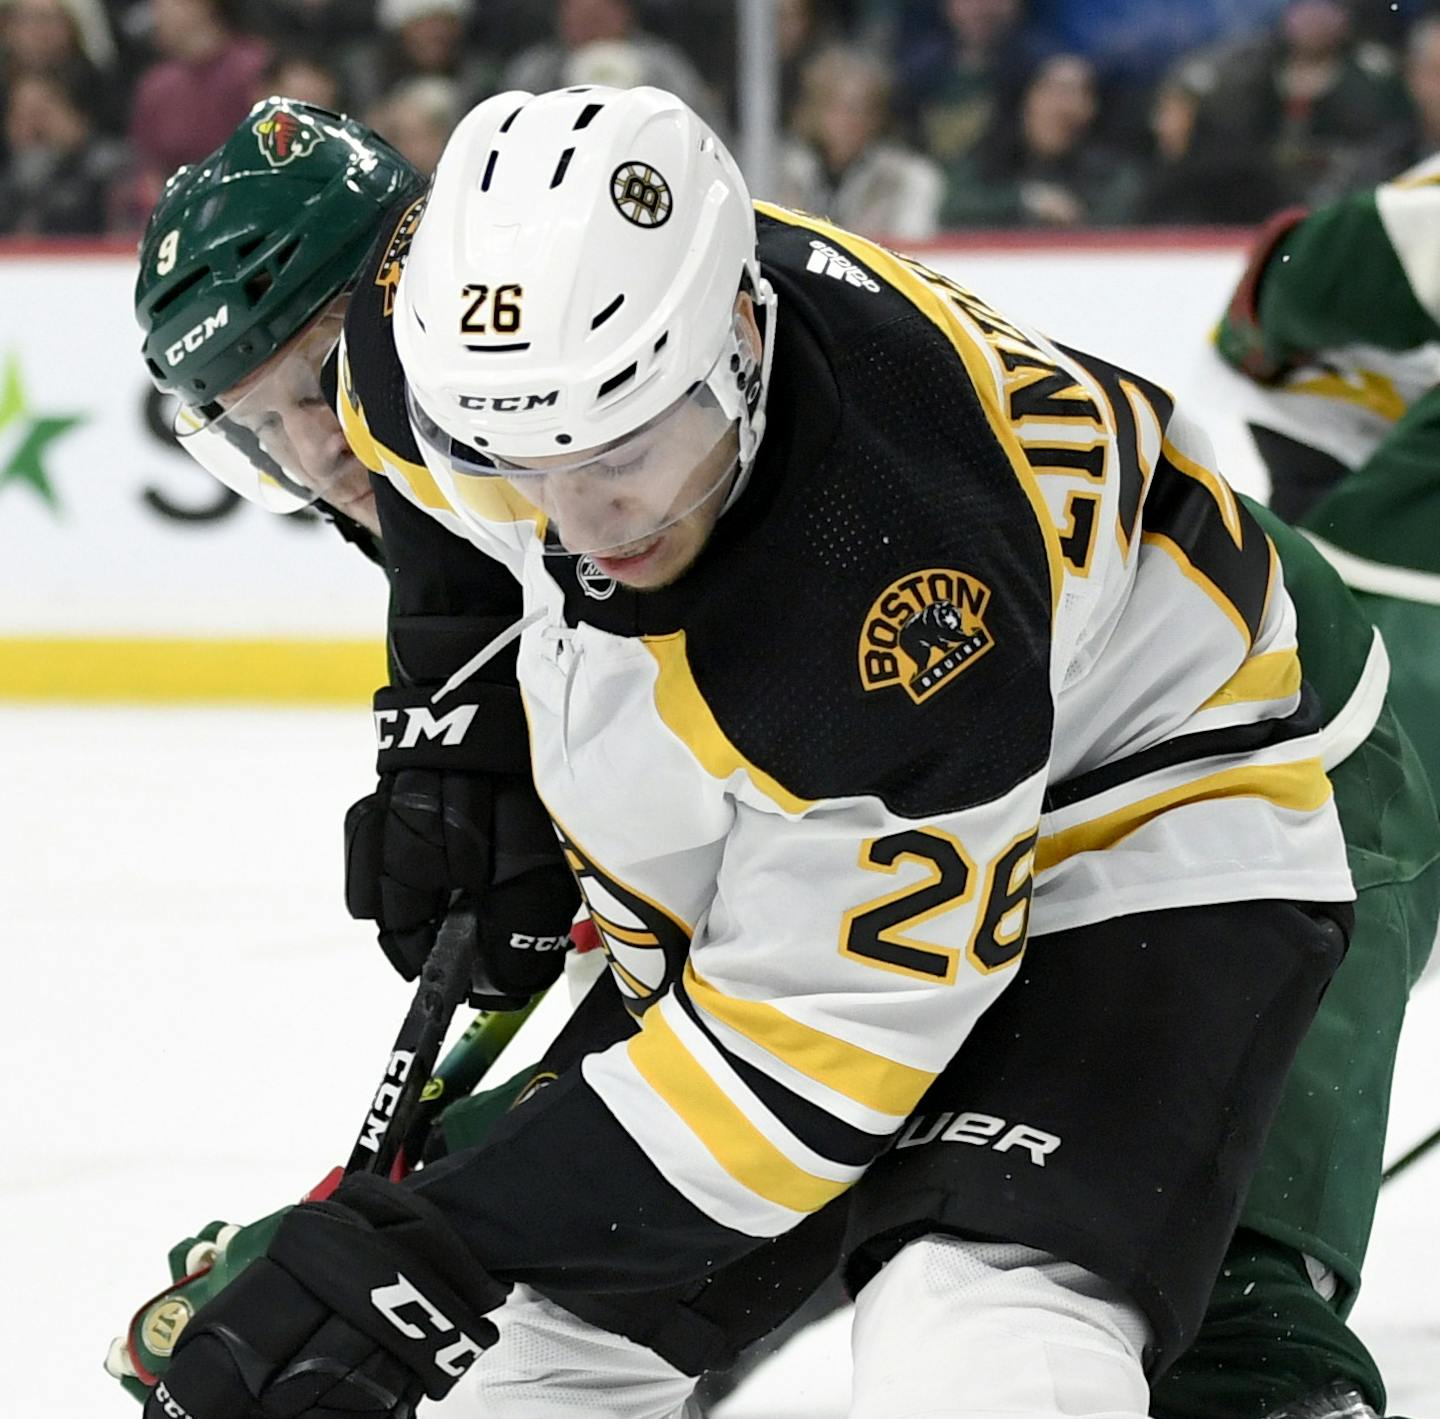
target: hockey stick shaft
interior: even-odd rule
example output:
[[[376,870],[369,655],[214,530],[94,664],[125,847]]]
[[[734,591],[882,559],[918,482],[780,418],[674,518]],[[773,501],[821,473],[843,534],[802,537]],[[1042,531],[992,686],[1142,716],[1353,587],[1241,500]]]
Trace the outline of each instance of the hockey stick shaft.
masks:
[[[1424,1156],[1440,1145],[1440,1127],[1433,1132],[1390,1165],[1384,1169],[1381,1179],[1382,1185],[1389,1182]]]
[[[443,921],[422,972],[412,1002],[394,1042],[386,1068],[343,1171],[388,1174],[409,1131],[423,1089],[432,1074],[453,1015],[469,989],[472,946],[477,934],[476,914],[472,908],[453,908]]]
[[[544,997],[543,992],[515,1011],[480,1011],[451,1048],[425,1084],[414,1107],[409,1125],[402,1132],[404,1158],[412,1161],[420,1156],[427,1135],[435,1119],[450,1103],[470,1095]]]

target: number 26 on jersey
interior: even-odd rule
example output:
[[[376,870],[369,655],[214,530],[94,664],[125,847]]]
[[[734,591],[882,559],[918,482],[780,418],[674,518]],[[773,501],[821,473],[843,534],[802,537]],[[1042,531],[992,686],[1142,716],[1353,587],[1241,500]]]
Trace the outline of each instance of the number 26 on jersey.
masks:
[[[935,827],[916,827],[863,842],[859,865],[867,870],[895,875],[906,862],[923,867],[926,876],[847,911],[841,924],[840,951],[863,964],[946,985],[955,981],[962,953],[958,949],[931,944],[913,934],[927,922],[970,902],[979,888],[981,896],[976,922],[963,955],[984,975],[1015,964],[1024,950],[1032,890],[1037,829],[1017,837],[981,874],[957,838]]]

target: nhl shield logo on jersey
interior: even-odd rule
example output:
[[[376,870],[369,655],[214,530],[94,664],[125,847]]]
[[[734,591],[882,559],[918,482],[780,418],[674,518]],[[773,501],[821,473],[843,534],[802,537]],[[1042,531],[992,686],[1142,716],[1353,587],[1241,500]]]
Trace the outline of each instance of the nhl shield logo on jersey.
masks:
[[[864,689],[871,692],[900,684],[917,705],[932,696],[984,655],[995,642],[983,621],[990,596],[990,589],[973,577],[955,570],[932,568],[914,572],[891,583],[876,600],[866,618],[858,649],[859,672]]]
[[[293,114],[282,110],[272,110],[258,119],[252,126],[252,132],[256,135],[261,153],[272,167],[281,167],[312,152],[324,138],[324,132],[314,125],[301,123]]]

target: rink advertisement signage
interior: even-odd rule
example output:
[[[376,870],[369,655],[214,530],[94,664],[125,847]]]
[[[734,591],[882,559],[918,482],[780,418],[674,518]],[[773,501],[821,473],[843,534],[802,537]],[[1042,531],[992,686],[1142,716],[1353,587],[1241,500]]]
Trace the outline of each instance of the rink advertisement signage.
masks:
[[[32,410],[26,391],[20,353],[14,349],[3,352],[3,364],[0,368],[0,494],[19,489],[26,489],[48,507],[58,511],[58,498],[47,468],[51,445],[85,421],[83,415]]]
[[[131,308],[133,257],[0,258],[0,528],[0,696],[26,698],[365,703],[384,678],[385,575],[342,543],[313,511],[280,517],[248,503],[214,480],[175,446],[171,407],[146,378]],[[204,343],[204,320],[190,341]]]
[[[346,545],[311,511],[276,517],[216,483],[176,447],[170,432],[171,409],[145,378],[131,306],[135,269],[132,253],[58,256],[7,255],[0,248],[0,582],[0,697],[366,703],[385,676],[383,632],[387,592],[384,574]],[[926,264],[982,293],[995,308],[1195,397],[1193,368],[1209,350],[1207,336],[1243,263],[1243,246],[1207,251],[1004,250],[999,237],[994,248],[922,252]],[[876,693],[922,699],[941,692],[962,671],[945,667],[949,612],[935,610],[900,637],[903,626],[948,596],[920,585],[919,600],[892,586],[855,630],[862,680]],[[660,215],[663,198],[628,180],[623,193],[643,222]],[[963,628],[979,594],[965,581],[963,562],[948,593]],[[413,208],[390,235],[397,260],[413,231]],[[1223,468],[1234,469],[1222,428],[1212,423]],[[1236,438],[1256,467],[1242,419],[1231,418]],[[277,131],[275,155],[299,154]],[[812,280],[823,290],[829,268]],[[591,596],[609,591],[596,579]]]

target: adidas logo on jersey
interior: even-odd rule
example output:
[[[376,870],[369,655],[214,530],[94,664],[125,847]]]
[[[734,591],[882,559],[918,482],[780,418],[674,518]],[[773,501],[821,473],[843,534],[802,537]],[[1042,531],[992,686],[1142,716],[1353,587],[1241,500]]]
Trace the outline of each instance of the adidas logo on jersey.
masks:
[[[845,282],[852,286],[878,293],[881,287],[867,272],[850,258],[833,247],[819,240],[811,240],[811,254],[806,263],[807,271]]]

